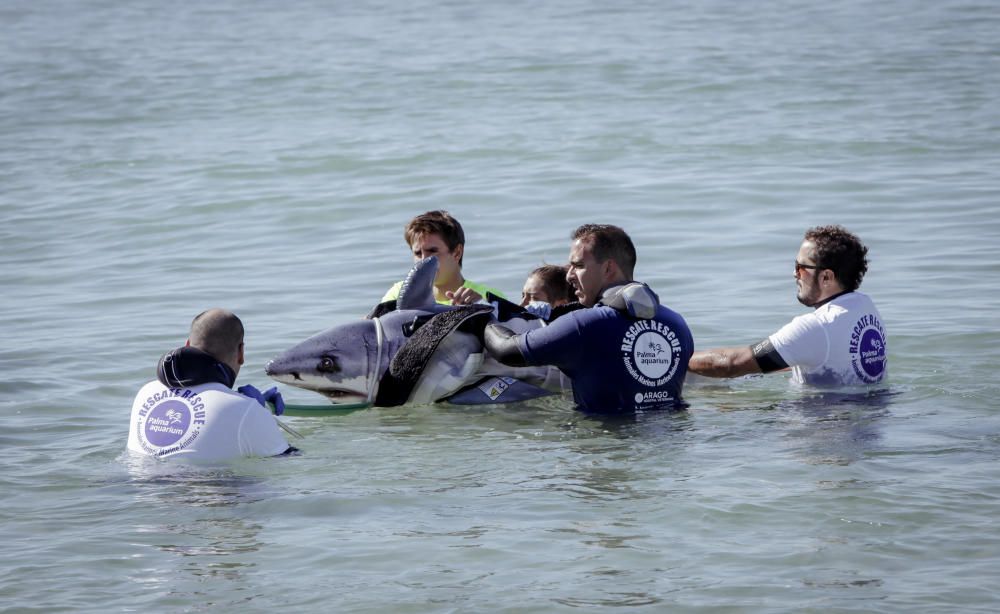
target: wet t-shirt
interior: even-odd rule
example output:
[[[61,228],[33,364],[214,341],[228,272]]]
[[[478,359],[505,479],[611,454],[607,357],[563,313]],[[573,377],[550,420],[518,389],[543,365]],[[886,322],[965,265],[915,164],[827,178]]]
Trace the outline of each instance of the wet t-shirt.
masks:
[[[210,383],[184,388],[169,388],[158,381],[152,381],[141,389],[134,400],[127,447],[132,452],[160,458],[171,457],[197,461],[223,461],[252,456],[272,456],[284,453],[289,447],[272,414],[255,400],[217,383]]]
[[[850,292],[835,298],[812,312],[798,317],[769,337],[770,342],[787,364],[793,368],[793,382],[825,387],[846,386],[862,386],[881,383],[885,378],[887,371],[886,335],[879,312],[869,297],[861,292]]]

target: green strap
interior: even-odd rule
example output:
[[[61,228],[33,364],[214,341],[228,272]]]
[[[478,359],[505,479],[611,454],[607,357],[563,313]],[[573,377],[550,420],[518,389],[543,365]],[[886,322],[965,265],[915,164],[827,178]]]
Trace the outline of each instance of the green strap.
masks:
[[[285,404],[284,416],[295,416],[302,417],[319,416],[344,415],[370,407],[368,403],[365,402],[361,403],[353,403],[331,404],[315,405]],[[269,402],[268,405],[272,412],[274,412],[274,404]]]

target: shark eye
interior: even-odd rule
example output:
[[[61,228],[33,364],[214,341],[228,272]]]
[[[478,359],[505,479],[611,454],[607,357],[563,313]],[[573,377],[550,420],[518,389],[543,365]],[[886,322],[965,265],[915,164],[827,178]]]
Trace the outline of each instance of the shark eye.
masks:
[[[341,370],[340,369],[335,358],[328,356],[322,356],[318,365],[317,369],[319,372],[330,373],[335,373]]]

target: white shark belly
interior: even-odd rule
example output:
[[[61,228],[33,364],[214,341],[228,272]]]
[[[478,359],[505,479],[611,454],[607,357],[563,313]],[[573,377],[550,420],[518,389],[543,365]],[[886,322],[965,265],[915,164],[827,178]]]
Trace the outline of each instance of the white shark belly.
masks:
[[[483,362],[483,354],[482,347],[475,335],[459,332],[455,332],[445,337],[435,350],[408,400],[411,403],[421,404],[434,402],[447,397],[464,387],[478,380],[478,371]]]

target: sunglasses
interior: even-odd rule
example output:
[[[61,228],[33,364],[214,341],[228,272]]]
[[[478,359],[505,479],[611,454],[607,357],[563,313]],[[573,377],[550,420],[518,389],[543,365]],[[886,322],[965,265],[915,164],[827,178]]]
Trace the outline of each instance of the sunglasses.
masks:
[[[800,263],[796,260],[794,264],[795,268],[795,272],[798,273],[803,269],[810,270],[819,270],[825,268],[817,265],[809,265]]]

